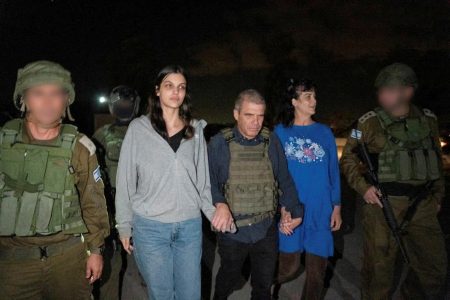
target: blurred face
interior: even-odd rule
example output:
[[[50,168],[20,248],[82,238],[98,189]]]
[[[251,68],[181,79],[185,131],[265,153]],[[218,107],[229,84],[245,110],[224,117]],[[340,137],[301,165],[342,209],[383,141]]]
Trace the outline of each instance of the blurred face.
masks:
[[[28,114],[35,122],[44,125],[50,125],[61,119],[68,103],[68,93],[58,85],[54,84],[43,84],[28,89],[24,95],[24,99]]]
[[[300,92],[300,96],[296,99],[292,99],[292,105],[294,106],[296,113],[302,116],[306,117],[310,117],[314,115],[316,111],[316,105],[317,103],[315,90],[310,90],[312,91],[306,91]]]
[[[173,73],[166,76],[161,83],[159,87],[156,87],[156,94],[159,98],[161,103],[161,107],[164,108],[178,109],[183,103],[184,99],[186,95],[186,89],[187,85],[185,77],[181,74],[177,73]]]
[[[239,110],[235,109],[234,112],[234,117],[237,122],[238,129],[243,136],[248,139],[252,139],[256,137],[259,133],[263,125],[265,110],[265,104],[259,104],[244,100],[240,106]]]
[[[409,111],[410,102],[413,96],[414,92],[414,88],[406,86],[400,86],[396,87],[383,87],[378,90],[378,101],[381,107],[391,114],[393,116],[397,117],[401,117],[407,115]]]

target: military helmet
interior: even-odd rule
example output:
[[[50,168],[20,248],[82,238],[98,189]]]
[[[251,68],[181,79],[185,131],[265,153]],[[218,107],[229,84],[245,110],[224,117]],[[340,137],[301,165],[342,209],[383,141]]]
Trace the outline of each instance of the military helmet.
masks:
[[[405,64],[401,63],[395,63],[390,65],[383,68],[379,73],[375,81],[375,87],[378,88],[386,86],[411,86],[416,89],[418,86],[418,82],[416,74],[412,68]]]
[[[122,85],[116,86],[118,87],[113,88],[108,99],[110,113],[122,121],[131,121],[136,114],[138,113],[140,101],[140,98],[136,90],[128,86]],[[129,106],[123,106],[119,105],[123,102],[128,102]]]
[[[26,90],[34,86],[51,83],[58,84],[68,92],[69,96],[69,105],[73,103],[75,99],[74,83],[72,82],[71,73],[59,64],[54,62],[42,60],[40,61],[36,61],[28,64],[23,68],[19,69],[13,97],[14,104],[16,108],[24,112],[25,110],[25,106],[23,102],[23,95]]]

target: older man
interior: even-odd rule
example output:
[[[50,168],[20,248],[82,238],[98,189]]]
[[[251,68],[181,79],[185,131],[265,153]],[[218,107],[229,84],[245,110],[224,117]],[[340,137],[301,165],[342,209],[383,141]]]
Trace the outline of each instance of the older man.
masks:
[[[211,140],[208,148],[212,195],[217,212],[213,222],[222,232],[226,230],[234,219],[238,229],[238,233],[219,233],[218,241],[221,264],[216,280],[214,299],[226,299],[233,291],[240,278],[241,270],[245,260],[249,255],[251,264],[252,299],[271,299],[271,287],[274,277],[278,253],[278,232],[274,216],[279,205],[285,220],[279,230],[289,235],[301,222],[303,208],[298,199],[296,189],[288,170],[284,152],[276,135],[270,133],[268,129],[263,127],[264,116],[266,107],[263,97],[256,90],[245,90],[238,95],[234,109],[235,127],[223,130]]]
[[[0,131],[0,290],[4,299],[90,299],[91,293],[90,285],[101,276],[103,264],[102,253],[104,239],[109,233],[109,226],[102,181],[93,143],[84,135],[80,134],[75,126],[61,123],[65,115],[70,116],[69,106],[74,100],[75,94],[70,73],[60,65],[49,61],[36,61],[19,70],[14,96],[15,106],[24,113],[24,118],[8,121]]]

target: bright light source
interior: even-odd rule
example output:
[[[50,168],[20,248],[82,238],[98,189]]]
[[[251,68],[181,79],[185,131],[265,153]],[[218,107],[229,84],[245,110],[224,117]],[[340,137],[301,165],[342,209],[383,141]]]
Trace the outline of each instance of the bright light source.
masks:
[[[106,97],[102,96],[100,96],[98,100],[100,102],[98,103],[103,103],[107,102],[107,101]]]

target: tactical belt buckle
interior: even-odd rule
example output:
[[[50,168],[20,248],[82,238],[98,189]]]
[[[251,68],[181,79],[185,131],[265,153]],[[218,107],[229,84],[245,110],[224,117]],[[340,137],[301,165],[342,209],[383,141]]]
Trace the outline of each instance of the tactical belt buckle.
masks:
[[[46,246],[44,247],[39,247],[40,253],[40,257],[41,255],[40,260],[42,261],[46,261],[48,257],[47,247]]]

